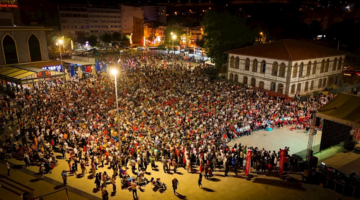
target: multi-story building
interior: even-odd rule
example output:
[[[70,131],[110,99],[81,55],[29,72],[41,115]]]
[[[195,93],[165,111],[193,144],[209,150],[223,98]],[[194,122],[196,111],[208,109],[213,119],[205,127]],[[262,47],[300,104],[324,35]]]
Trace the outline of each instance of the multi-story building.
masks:
[[[124,35],[132,35],[132,42],[135,43],[140,43],[143,41],[144,33],[144,12],[142,8],[140,7],[135,7],[131,6],[121,5],[122,20],[121,27],[123,36]]]
[[[22,25],[21,20],[20,10],[18,6],[17,0],[0,0],[0,26],[5,26],[14,25],[18,25],[16,26]]]
[[[161,23],[162,25],[166,25],[166,6],[143,6],[144,16],[144,20],[148,22],[151,21],[153,21]]]
[[[121,32],[121,8],[96,8],[84,6],[80,7],[58,6],[62,33],[69,36],[81,35],[100,34],[116,32]]]
[[[58,8],[60,17],[61,29],[64,35],[72,36],[83,35],[96,35],[98,36],[107,33],[119,32],[123,35],[132,35],[132,40],[134,43],[141,42],[144,36],[143,31],[143,10],[139,7],[135,7],[123,5],[119,5],[119,7],[108,7],[104,8],[86,5],[87,6],[59,6]]]
[[[321,90],[330,85],[339,84],[341,80],[343,65],[346,53],[345,52],[301,41],[288,39],[276,41],[271,43],[254,46],[231,50],[226,52],[229,56],[228,61],[228,78],[234,81],[243,83],[251,86],[260,88],[291,96],[297,93],[304,94],[315,91]]]

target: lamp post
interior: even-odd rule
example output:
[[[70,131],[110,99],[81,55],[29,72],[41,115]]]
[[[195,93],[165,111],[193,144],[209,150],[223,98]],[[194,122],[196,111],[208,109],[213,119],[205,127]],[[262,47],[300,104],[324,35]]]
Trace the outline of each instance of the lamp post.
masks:
[[[176,39],[176,35],[174,34],[172,34],[172,43],[174,54],[175,54],[174,41]]]
[[[118,102],[117,85],[117,78],[116,80],[117,71],[116,69],[112,69],[111,72],[114,76],[115,80],[115,88],[116,104],[117,117],[116,121],[118,130],[119,144],[119,154],[121,157],[121,153],[122,141],[120,132],[119,121],[119,111]],[[120,159],[120,167],[122,167],[122,163]]]
[[[264,45],[266,42],[266,36],[267,35],[263,34],[263,32],[260,32],[261,37],[262,36],[261,40],[263,43]]]
[[[62,71],[65,72],[65,67],[64,69],[62,58],[61,49],[61,45],[62,45],[64,41],[61,39],[59,39],[57,43],[55,44],[59,46],[60,58],[61,63]],[[63,82],[66,82],[66,78],[64,79],[65,81]],[[66,77],[66,74],[65,75]]]

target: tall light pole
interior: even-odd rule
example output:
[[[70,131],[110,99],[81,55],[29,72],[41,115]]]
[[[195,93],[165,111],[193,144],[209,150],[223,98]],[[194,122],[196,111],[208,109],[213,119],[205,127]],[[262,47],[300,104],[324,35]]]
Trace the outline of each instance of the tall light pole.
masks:
[[[174,54],[175,54],[174,41],[176,39],[176,35],[174,35],[176,34],[172,35],[172,43]]]
[[[120,131],[119,120],[119,112],[118,101],[117,84],[117,78],[116,80],[117,71],[116,69],[112,69],[111,72],[114,76],[115,80],[115,88],[116,104],[117,117],[116,121],[118,130],[119,148],[119,154],[121,158],[121,154],[122,140]],[[120,167],[122,167],[122,162],[120,158]]]
[[[64,68],[62,59],[61,50],[61,45],[65,42],[61,39],[59,39],[57,43],[55,44],[59,46],[60,58],[62,71],[65,72],[65,66]],[[64,84],[66,83],[66,75],[65,73]]]
[[[264,45],[266,42],[266,36],[267,35],[263,34],[263,32],[260,32],[261,37],[262,36],[261,40],[263,43]]]

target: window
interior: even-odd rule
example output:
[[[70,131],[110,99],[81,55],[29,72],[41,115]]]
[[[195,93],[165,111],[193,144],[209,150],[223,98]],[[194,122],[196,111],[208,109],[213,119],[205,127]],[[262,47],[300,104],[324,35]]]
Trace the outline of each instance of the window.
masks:
[[[296,78],[297,76],[297,65],[296,63],[293,67],[292,72],[292,78]]]
[[[304,91],[307,92],[308,90],[309,83],[307,82],[305,83],[305,87]]]
[[[297,86],[297,93],[300,93],[301,89],[301,83],[298,83]]]
[[[253,65],[252,72],[257,72],[257,68],[258,62],[256,59],[253,61]]]
[[[245,61],[245,70],[248,71],[249,71],[250,67],[250,61],[248,57]]]
[[[322,87],[325,87],[326,85],[326,83],[327,79],[325,77],[323,80]]]
[[[310,90],[313,90],[314,86],[314,81],[311,81]]]
[[[300,65],[299,70],[299,77],[303,77],[303,73],[304,67],[303,61]]]
[[[73,17],[77,18],[81,18],[81,14],[73,14]]]
[[[335,71],[336,70],[337,62],[337,58],[335,58],[333,62],[332,71]]]
[[[234,58],[233,55],[230,59],[230,68],[234,68]]]
[[[240,60],[239,57],[236,57],[235,68],[238,69],[239,69],[239,64]]]
[[[247,84],[248,83],[248,79],[247,76],[244,76],[243,79],[243,84]]]
[[[294,83],[291,87],[291,94],[294,94],[295,92],[295,85]]]
[[[82,14],[82,18],[88,18],[88,15],[86,14]]]
[[[276,62],[274,62],[272,68],[272,76],[277,76],[278,68],[278,63]]]
[[[337,85],[338,81],[338,76],[335,76],[335,79],[334,84]]]
[[[325,60],[322,60],[321,65],[320,73],[323,73],[325,68]]]
[[[18,63],[17,49],[15,41],[10,35],[6,34],[4,38],[3,39],[2,44],[3,50],[5,57],[6,64],[9,64]]]
[[[342,68],[342,57],[339,58],[338,66],[337,70],[341,70]]]
[[[328,83],[329,87],[331,85],[333,85],[333,80],[334,78],[333,77],[329,77],[329,81]]]
[[[315,61],[313,67],[312,73],[313,75],[316,74],[317,61]]]
[[[263,60],[261,63],[261,68],[260,73],[265,73],[266,71],[266,62]]]
[[[235,76],[234,81],[237,82],[238,82],[238,74],[235,74]]]
[[[321,88],[322,84],[322,79],[319,79],[318,84],[318,88]]]
[[[255,87],[256,85],[256,79],[255,78],[251,78],[251,86]]]
[[[328,72],[330,63],[330,61],[328,58],[326,61],[325,68],[325,72]]]
[[[310,76],[311,72],[311,65],[312,65],[311,61],[309,61],[307,66],[306,75],[306,76]]]
[[[285,71],[286,67],[284,63],[281,63],[280,67],[279,76],[279,77],[283,77],[284,79],[285,75]]]
[[[281,94],[283,94],[283,84],[279,83],[281,84],[278,84],[278,88],[277,92]]]
[[[230,73],[230,80],[233,81],[233,75],[234,74]]]
[[[275,91],[276,87],[276,83],[275,82],[271,82],[270,87],[270,91]]]
[[[33,34],[29,37],[28,42],[29,52],[30,54],[31,62],[40,61],[42,61],[42,58],[40,46],[40,42],[38,38],[34,35]]]
[[[264,89],[264,83],[265,82],[261,81],[259,83],[259,88]]]

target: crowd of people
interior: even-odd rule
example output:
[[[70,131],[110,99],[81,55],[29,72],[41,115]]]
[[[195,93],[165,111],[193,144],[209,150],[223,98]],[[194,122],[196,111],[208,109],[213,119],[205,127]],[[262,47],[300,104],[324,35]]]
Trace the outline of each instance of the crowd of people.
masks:
[[[212,80],[203,72],[207,69],[203,63],[197,66],[192,66],[173,55],[165,56],[137,56],[125,55],[112,64],[118,71],[118,108],[116,105],[113,75],[102,73],[88,79],[66,82],[59,80],[48,82],[40,82],[28,90],[18,91],[14,99],[4,97],[1,102],[1,119],[4,123],[5,139],[0,142],[0,156],[10,156],[24,160],[26,167],[33,163],[38,164],[41,174],[49,173],[58,163],[53,151],[62,153],[62,158],[67,158],[69,168],[62,173],[65,184],[67,177],[66,171],[77,174],[79,164],[82,176],[88,171],[95,179],[96,188],[102,191],[103,198],[107,200],[106,182],[110,180],[116,192],[116,177],[120,175],[123,186],[130,187],[136,197],[136,188],[149,182],[158,187],[166,186],[157,178],[145,178],[148,165],[153,169],[157,167],[156,163],[161,163],[165,174],[171,170],[175,171],[181,166],[191,174],[196,166],[200,172],[199,187],[201,186],[202,174],[206,178],[211,178],[213,172],[220,168],[225,168],[224,176],[228,176],[230,169],[237,175],[244,168],[246,161],[246,150],[250,148],[252,152],[252,167],[259,173],[271,172],[279,167],[279,153],[274,149],[265,150],[260,147],[253,147],[237,144],[231,147],[226,144],[231,140],[253,134],[261,129],[282,127],[288,125],[305,127],[309,126],[312,110],[316,110],[334,97],[332,95],[308,98],[305,102],[282,97],[271,97],[266,92],[218,79]],[[284,147],[287,157],[285,170],[297,165],[296,161],[290,158],[289,147]],[[103,166],[107,164],[113,169],[113,175],[99,172],[98,166]],[[131,176],[128,166],[137,178]]]

